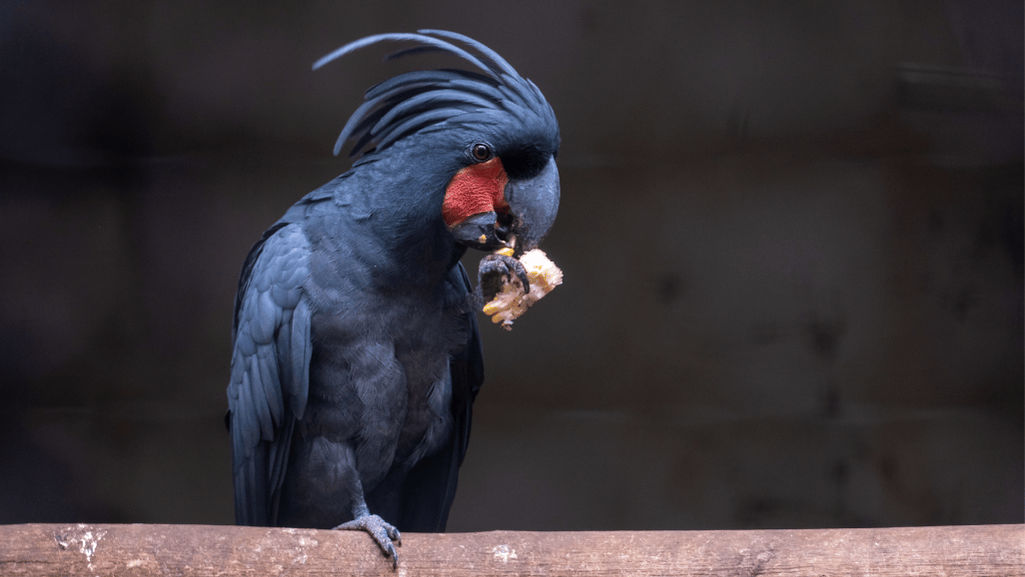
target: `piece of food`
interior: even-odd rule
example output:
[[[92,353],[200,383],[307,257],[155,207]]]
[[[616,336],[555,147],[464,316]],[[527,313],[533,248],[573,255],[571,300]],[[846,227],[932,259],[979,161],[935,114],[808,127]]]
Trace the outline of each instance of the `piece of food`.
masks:
[[[523,254],[519,260],[527,272],[527,276],[530,287],[529,293],[524,290],[523,283],[514,275],[508,275],[501,290],[496,297],[483,306],[483,311],[486,315],[491,316],[494,323],[501,324],[504,329],[511,330],[514,320],[524,314],[529,307],[561,283],[563,279],[562,271],[538,248]],[[512,249],[501,249],[498,254],[512,255]]]

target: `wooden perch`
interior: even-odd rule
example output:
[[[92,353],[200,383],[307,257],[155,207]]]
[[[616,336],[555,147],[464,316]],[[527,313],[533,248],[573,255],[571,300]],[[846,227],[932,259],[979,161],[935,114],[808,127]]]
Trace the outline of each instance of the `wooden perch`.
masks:
[[[1025,575],[1025,525],[958,526],[870,529],[609,532],[496,532],[404,535],[396,573],[367,534],[357,532],[199,525],[26,524],[0,526],[0,575],[449,575],[454,576],[499,575],[879,575]]]

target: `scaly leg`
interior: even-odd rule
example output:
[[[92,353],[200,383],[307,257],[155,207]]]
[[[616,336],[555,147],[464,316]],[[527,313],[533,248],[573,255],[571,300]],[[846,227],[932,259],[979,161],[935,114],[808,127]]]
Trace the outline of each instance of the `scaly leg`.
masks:
[[[395,527],[376,514],[371,514],[366,504],[360,482],[357,477],[354,489],[355,493],[352,497],[353,509],[353,520],[346,522],[334,527],[335,530],[359,530],[368,532],[381,549],[385,556],[392,558],[393,570],[397,569],[398,558],[395,545],[401,546],[401,535]]]

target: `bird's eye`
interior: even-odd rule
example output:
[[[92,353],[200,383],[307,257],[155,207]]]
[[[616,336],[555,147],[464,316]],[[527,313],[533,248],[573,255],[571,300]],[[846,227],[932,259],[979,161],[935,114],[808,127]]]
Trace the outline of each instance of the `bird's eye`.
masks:
[[[472,145],[470,152],[474,160],[479,162],[483,162],[491,159],[492,155],[492,149],[487,143],[477,143]]]

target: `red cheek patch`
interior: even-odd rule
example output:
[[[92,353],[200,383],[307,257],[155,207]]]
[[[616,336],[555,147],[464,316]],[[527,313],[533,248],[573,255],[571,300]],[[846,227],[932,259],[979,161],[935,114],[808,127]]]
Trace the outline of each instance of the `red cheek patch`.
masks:
[[[492,211],[499,212],[508,211],[508,205],[504,198],[504,191],[508,178],[499,157],[486,162],[465,167],[454,176],[448,185],[442,207],[442,216],[449,227],[456,226],[473,215]]]

